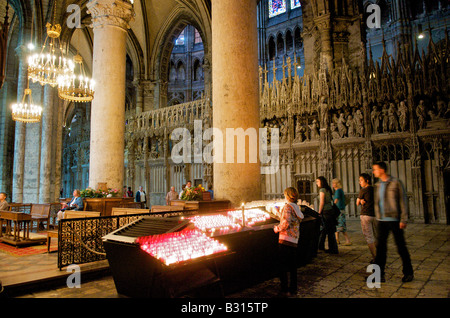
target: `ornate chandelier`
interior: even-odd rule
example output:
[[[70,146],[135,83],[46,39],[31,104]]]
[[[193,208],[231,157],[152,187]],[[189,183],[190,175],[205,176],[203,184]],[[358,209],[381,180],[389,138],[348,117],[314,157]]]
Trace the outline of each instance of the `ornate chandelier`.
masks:
[[[58,77],[73,74],[74,65],[73,61],[64,57],[61,46],[56,47],[56,43],[59,38],[61,31],[61,26],[58,24],[53,25],[50,23],[46,23],[47,32],[47,36],[41,51],[40,53],[32,54],[28,59],[28,77],[34,82],[38,82],[42,85],[48,84],[53,87],[57,86],[58,82]],[[48,50],[46,50],[47,46],[47,40],[48,42]],[[58,54],[55,54],[56,50],[58,50]]]
[[[73,63],[79,66],[79,75],[76,77],[75,73],[69,74],[63,74],[58,77],[58,94],[60,98],[66,100],[76,102],[89,102],[93,100],[94,94],[94,86],[95,84],[93,80],[86,76],[83,65],[83,60],[81,56],[77,53],[74,57]]]
[[[22,99],[21,103],[16,103],[11,106],[12,110],[12,120],[27,123],[33,123],[41,121],[42,111],[42,107],[33,103],[31,91],[27,81],[27,87],[24,91],[24,95]]]

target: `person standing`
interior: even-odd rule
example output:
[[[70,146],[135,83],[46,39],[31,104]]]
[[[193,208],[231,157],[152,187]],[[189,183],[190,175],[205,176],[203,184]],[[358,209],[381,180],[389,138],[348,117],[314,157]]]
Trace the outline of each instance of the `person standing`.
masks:
[[[304,217],[304,216],[299,207],[296,203],[299,196],[297,191],[294,187],[285,188],[284,195],[286,202],[281,211],[280,223],[274,227],[274,232],[279,234],[278,248],[279,270],[281,289],[281,294],[292,296],[297,294],[297,253],[297,246],[300,234],[300,223]],[[288,284],[288,272],[290,277]]]
[[[131,197],[132,199],[133,195],[133,192],[131,187],[128,187],[127,196],[127,197]]]
[[[146,195],[145,191],[144,191],[142,186],[140,186],[138,191],[136,193],[135,201],[137,202],[141,202],[144,208],[146,207]]]
[[[408,214],[408,207],[406,193],[401,181],[391,176],[387,172],[387,165],[383,162],[378,162],[373,165],[373,175],[380,180],[375,184],[374,195],[374,208],[376,217],[378,221],[378,226],[377,231],[378,235],[375,262],[380,268],[381,272],[381,281],[385,282],[385,269],[387,254],[387,240],[390,232],[392,231],[398,252],[402,260],[403,270],[402,282],[409,282],[413,280],[414,275],[410,257],[404,236],[404,230],[407,226]]]
[[[319,210],[318,212],[321,217],[322,221],[322,229],[319,236],[319,250],[324,250],[328,253],[334,254],[338,254],[338,247],[335,235],[337,222],[335,217],[332,211],[332,192],[330,187],[325,177],[321,176],[316,179],[316,184],[319,189]],[[325,250],[325,242],[328,237],[328,250]]]
[[[9,209],[9,205],[7,201],[6,200],[7,196],[5,192],[0,192],[0,210],[4,211],[8,211]]]
[[[211,184],[208,185],[208,189],[207,191],[209,192],[211,196],[211,200],[215,199],[214,198],[214,196],[213,185]]]
[[[374,263],[376,254],[376,247],[375,243],[376,231],[376,221],[374,209],[374,189],[370,181],[370,176],[366,173],[362,173],[359,177],[359,183],[361,187],[358,197],[356,201],[357,206],[361,206],[360,216],[361,226],[362,232],[368,245],[368,247],[372,256],[372,260],[371,263]]]
[[[175,191],[175,187],[173,185],[168,193],[167,192],[166,199],[166,205],[168,205],[169,206],[171,201],[176,200],[178,200],[179,196],[179,194]]]
[[[346,205],[344,192],[342,188],[342,184],[340,180],[336,178],[332,180],[332,186],[335,191],[333,198],[334,204],[338,207],[341,212],[337,220],[336,234],[335,232],[337,244],[339,244],[339,233],[343,233],[345,240],[344,245],[348,246],[352,244],[348,235],[347,230],[346,224],[345,207]]]

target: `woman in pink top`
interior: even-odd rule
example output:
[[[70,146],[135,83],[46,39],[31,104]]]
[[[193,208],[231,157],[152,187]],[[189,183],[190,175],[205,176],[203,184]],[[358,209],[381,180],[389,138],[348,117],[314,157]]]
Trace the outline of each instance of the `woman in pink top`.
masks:
[[[304,216],[296,203],[299,196],[297,191],[294,187],[285,188],[284,195],[287,203],[283,206],[280,219],[280,223],[274,227],[275,233],[279,233],[279,239],[278,250],[281,291],[282,295],[296,295],[297,291],[297,269],[296,258],[297,246],[300,233],[300,223]],[[288,285],[288,271],[290,274],[290,280]]]

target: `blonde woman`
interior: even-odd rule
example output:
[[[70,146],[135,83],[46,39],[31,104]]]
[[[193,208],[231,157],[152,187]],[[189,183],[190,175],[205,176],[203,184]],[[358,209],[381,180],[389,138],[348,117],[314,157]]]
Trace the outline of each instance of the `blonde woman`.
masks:
[[[335,191],[333,197],[333,201],[335,205],[339,208],[341,212],[339,216],[337,221],[336,232],[335,234],[337,243],[339,244],[339,233],[343,233],[345,240],[344,245],[352,245],[349,237],[347,233],[346,223],[345,210],[346,203],[345,200],[345,195],[343,190],[341,181],[336,178],[332,180],[332,186]]]
[[[67,210],[69,210],[82,211],[84,207],[83,200],[81,196],[80,190],[76,189],[75,189],[73,193],[73,197],[69,204],[64,204],[63,208],[57,213],[57,219],[60,220],[64,218],[65,212]]]
[[[286,202],[281,211],[280,223],[274,227],[274,232],[279,234],[278,254],[279,260],[279,271],[281,287],[281,293],[284,295],[296,295],[297,291],[297,269],[296,258],[297,246],[300,234],[300,223],[304,217],[299,207],[296,203],[299,196],[297,191],[294,187],[285,188],[284,195]],[[290,274],[290,281],[288,285],[288,271]]]

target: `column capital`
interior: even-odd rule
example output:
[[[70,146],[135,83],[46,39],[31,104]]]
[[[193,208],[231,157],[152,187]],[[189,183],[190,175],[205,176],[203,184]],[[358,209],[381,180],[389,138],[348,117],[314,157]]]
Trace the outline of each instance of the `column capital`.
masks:
[[[92,23],[91,27],[96,28],[101,28],[107,25],[111,26],[115,26],[120,28],[126,31],[130,27],[129,22],[133,20],[135,15],[132,4],[127,1],[121,0],[90,0],[87,5],[88,12],[92,17]]]

